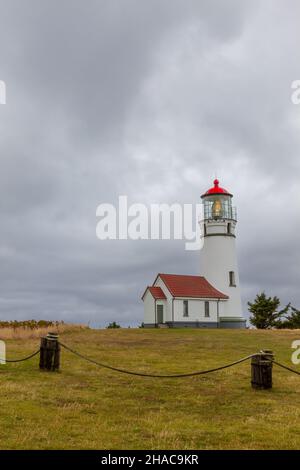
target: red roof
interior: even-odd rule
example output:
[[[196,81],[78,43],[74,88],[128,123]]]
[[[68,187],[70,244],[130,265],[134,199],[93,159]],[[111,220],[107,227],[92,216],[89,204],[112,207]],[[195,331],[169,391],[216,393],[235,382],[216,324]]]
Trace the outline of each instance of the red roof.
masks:
[[[148,286],[145,291],[142,297],[142,300],[147,290],[149,289],[150,292],[155,299],[166,299],[166,297],[164,293],[160,287],[152,286]]]
[[[231,195],[226,189],[219,187],[219,181],[220,180],[216,179],[214,181],[214,187],[211,188],[202,195],[201,198],[211,195],[224,194],[232,197],[232,193]]]
[[[205,298],[229,299],[229,297],[216,289],[202,276],[179,275],[169,274],[158,274],[157,278],[160,277],[174,298],[175,297]],[[156,279],[154,283],[155,285]]]

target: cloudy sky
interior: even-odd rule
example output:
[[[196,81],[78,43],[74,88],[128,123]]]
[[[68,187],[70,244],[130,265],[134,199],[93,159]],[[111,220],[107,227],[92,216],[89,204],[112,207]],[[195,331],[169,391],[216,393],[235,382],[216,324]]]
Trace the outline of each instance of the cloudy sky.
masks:
[[[143,321],[143,306],[139,297],[158,272],[200,274],[199,253],[185,251],[183,241],[101,241],[96,238],[96,208],[101,202],[116,203],[120,194],[127,194],[129,202],[196,203],[217,174],[223,186],[233,193],[239,216],[237,243],[244,305],[262,290],[300,307],[300,209],[299,186],[300,148],[300,106],[291,103],[291,83],[300,77],[300,4],[298,0],[33,0],[0,0],[0,79],[6,82],[8,104],[0,106],[0,319],[62,319],[102,326],[115,319],[123,325],[134,325]]]

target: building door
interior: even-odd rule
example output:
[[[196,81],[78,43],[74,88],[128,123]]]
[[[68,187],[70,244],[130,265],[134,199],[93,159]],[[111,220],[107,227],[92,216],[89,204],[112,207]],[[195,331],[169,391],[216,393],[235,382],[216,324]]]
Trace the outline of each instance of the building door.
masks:
[[[157,305],[157,322],[158,324],[163,323],[163,305]]]

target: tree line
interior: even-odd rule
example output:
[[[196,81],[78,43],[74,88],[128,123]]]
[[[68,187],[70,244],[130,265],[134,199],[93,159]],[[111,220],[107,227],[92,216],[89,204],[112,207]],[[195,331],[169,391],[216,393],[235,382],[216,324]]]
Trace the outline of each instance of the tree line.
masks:
[[[248,302],[249,311],[251,315],[249,320],[252,325],[259,329],[269,329],[273,328],[280,329],[296,329],[300,328],[300,311],[294,307],[289,303],[284,307],[280,309],[280,299],[276,296],[268,298],[264,291],[256,296],[254,302]]]

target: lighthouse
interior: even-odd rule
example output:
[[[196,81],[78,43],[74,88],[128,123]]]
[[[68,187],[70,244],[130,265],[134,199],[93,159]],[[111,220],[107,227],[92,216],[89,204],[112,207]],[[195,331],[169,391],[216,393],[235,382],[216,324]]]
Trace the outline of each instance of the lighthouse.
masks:
[[[170,274],[159,272],[151,285],[147,286],[142,296],[144,307],[144,326],[149,328],[158,327],[187,328],[245,328],[245,319],[243,318],[236,251],[236,227],[237,219],[236,210],[232,205],[232,194],[219,186],[219,181],[216,179],[212,188],[207,191],[201,196],[203,204],[203,216],[200,221],[203,246],[200,251],[201,261],[201,268],[200,275],[190,274]]]
[[[219,179],[214,179],[214,186],[205,192],[201,197],[203,205],[203,216],[200,222],[203,241],[203,247],[200,253],[201,261],[201,273],[214,287],[228,296],[228,301],[223,303],[218,313],[218,323],[221,328],[245,328],[245,319],[243,318],[239,277],[236,247],[236,235],[237,213],[236,209],[232,204],[233,195],[219,185]]]

